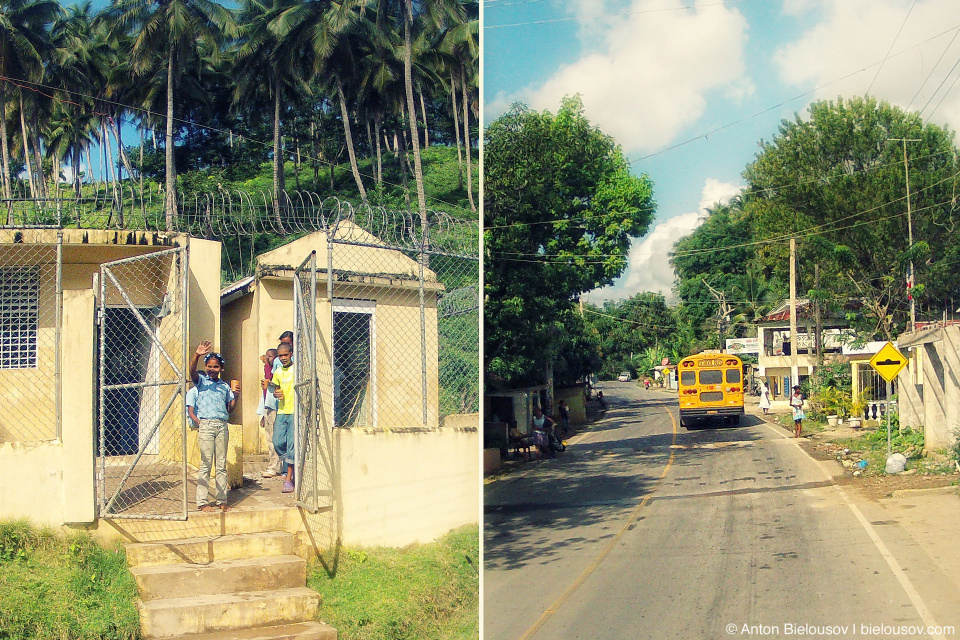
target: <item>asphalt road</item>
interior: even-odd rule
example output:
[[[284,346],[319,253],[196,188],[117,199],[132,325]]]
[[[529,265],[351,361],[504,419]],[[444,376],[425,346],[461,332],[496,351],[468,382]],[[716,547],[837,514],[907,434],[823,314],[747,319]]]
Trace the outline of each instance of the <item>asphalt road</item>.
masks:
[[[808,457],[786,433],[748,416],[737,428],[689,431],[678,426],[675,395],[639,389],[635,383],[608,383],[602,387],[611,407],[604,418],[576,437],[559,459],[531,463],[485,487],[483,612],[484,640],[546,639],[843,638],[960,638],[960,627],[928,630],[931,626],[960,625],[960,599],[955,589],[945,589],[934,565],[875,514],[873,507],[833,486],[821,465]]]

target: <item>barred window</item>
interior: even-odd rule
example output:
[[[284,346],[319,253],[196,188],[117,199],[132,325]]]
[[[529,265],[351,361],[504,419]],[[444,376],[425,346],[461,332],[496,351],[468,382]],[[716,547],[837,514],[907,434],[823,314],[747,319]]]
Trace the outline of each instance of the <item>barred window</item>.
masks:
[[[37,363],[37,337],[39,306],[39,267],[7,267],[0,269],[0,369],[12,369],[35,368]]]

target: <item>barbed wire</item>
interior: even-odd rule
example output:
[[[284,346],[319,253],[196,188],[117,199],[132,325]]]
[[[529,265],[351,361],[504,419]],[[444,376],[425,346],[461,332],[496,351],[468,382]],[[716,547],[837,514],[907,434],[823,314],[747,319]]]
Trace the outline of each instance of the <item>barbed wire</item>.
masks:
[[[437,210],[428,210],[425,220],[416,212],[369,205],[356,205],[338,198],[307,191],[283,191],[275,198],[272,190],[243,190],[219,188],[215,191],[177,192],[178,212],[168,227],[164,212],[164,194],[162,189],[141,189],[129,184],[114,188],[109,185],[92,190],[87,186],[79,196],[71,188],[59,188],[48,198],[20,198],[0,199],[0,228],[80,228],[178,232],[211,239],[254,237],[261,234],[290,235],[321,231],[333,235],[338,242],[370,244],[372,235],[378,244],[395,249],[479,260],[479,220],[465,220]]]

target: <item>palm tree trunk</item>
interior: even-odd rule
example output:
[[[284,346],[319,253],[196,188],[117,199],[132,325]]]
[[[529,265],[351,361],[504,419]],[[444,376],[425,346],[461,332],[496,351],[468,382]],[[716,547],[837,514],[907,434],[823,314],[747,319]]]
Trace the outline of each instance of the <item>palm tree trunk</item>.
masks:
[[[105,167],[106,173],[105,178],[109,175],[113,197],[114,208],[118,211],[118,223],[120,228],[123,228],[124,224],[121,201],[119,195],[118,188],[117,169],[114,162],[110,143],[109,126],[106,118],[102,123],[105,157],[106,158]]]
[[[282,208],[281,201],[282,193],[285,189],[285,181],[283,155],[280,142],[280,98],[279,83],[274,81],[274,97],[273,140],[273,200],[274,214],[282,230],[281,210]]]
[[[404,73],[408,119],[410,124],[410,131],[414,163],[414,173],[422,228],[425,233],[427,226],[427,211],[422,168],[420,154],[419,137],[413,92],[412,69],[412,45],[411,34],[413,9],[411,0],[405,0],[404,23]]]
[[[451,89],[452,111],[454,119],[456,141],[458,162],[458,166],[460,186],[462,187],[463,183],[463,163],[461,141],[459,116],[456,99],[457,85],[452,69],[450,74],[451,82]]]
[[[425,149],[429,148],[429,130],[427,118],[427,113],[423,94],[422,90],[418,91],[420,100],[421,108],[423,116],[424,132],[424,147]]]
[[[317,154],[316,144],[315,119],[312,118],[310,123],[311,145],[311,163],[313,171],[313,181],[315,185],[318,182],[319,178],[319,166]]]
[[[126,153],[122,141],[122,136],[121,131],[113,117],[108,117],[108,122],[113,135],[117,142],[118,146],[118,154],[130,179],[133,180],[134,174],[132,166]]]
[[[398,139],[395,133],[395,139],[399,141],[400,148],[397,151],[396,156],[400,165],[401,171],[403,189],[407,212],[412,214],[411,207],[411,203],[409,191],[408,168],[405,158],[407,154],[405,139],[401,132]]]
[[[89,172],[89,178],[90,184],[93,184],[93,170],[92,155],[91,146],[89,143],[86,147],[87,164]]]
[[[74,185],[75,194],[79,197],[81,194],[81,156],[82,150],[79,137],[74,141],[73,150]]]
[[[348,110],[342,83],[338,74],[336,79],[338,95],[340,103],[344,129],[347,149],[352,171],[360,194],[361,200],[364,205],[368,205],[367,195],[361,179],[355,153]],[[331,171],[334,169],[331,164]]]
[[[374,148],[371,130],[371,126],[369,116],[365,120],[366,133],[368,142],[368,154],[369,152],[372,160],[374,153]]]
[[[38,190],[42,198],[47,197],[48,193],[47,184],[44,175],[41,148],[40,129],[37,111],[37,107],[34,103],[31,115],[32,134],[31,139],[31,147],[36,165],[38,177]]]
[[[461,59],[461,81],[464,131],[465,151],[467,171],[467,191],[471,212],[478,212],[473,198],[472,181],[472,167],[470,141],[469,114],[469,103],[467,89],[467,76],[465,67]]]
[[[381,116],[378,111],[374,119],[374,123],[376,146],[376,177],[378,185],[382,185],[382,180],[383,176],[382,171],[382,151],[380,142],[381,130]]]
[[[166,189],[165,198],[165,225],[167,231],[172,231],[177,213],[176,178],[176,173],[174,149],[174,76],[176,72],[174,68],[174,44],[169,45],[168,60],[167,89],[165,148]]]
[[[9,158],[9,151],[6,121],[6,84],[0,81],[0,147],[0,155],[2,155],[2,170],[3,174],[2,181],[3,192],[4,198],[9,199],[12,197],[12,191],[10,179]],[[9,216],[9,207],[8,214],[7,224],[11,223]]]
[[[35,184],[33,171],[31,166],[30,151],[30,147],[28,137],[28,131],[25,118],[22,90],[19,97],[20,113],[21,129],[23,145],[23,153],[25,168],[27,174],[32,199],[38,198],[37,188]]]

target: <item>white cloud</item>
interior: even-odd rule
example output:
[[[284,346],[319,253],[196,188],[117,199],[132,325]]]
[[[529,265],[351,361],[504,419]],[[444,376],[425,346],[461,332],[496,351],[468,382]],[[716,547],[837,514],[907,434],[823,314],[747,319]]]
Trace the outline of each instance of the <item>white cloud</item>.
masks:
[[[581,38],[588,53],[575,62],[560,68],[538,88],[528,90],[516,96],[498,96],[486,111],[492,115],[498,106],[520,99],[535,109],[556,111],[563,97],[579,93],[583,98],[587,117],[630,152],[654,150],[673,140],[683,127],[697,120],[707,108],[706,93],[723,89],[731,99],[739,99],[753,92],[753,84],[745,75],[743,49],[747,28],[746,19],[735,9],[729,9],[711,0],[698,0],[696,9],[685,9],[679,0],[634,0],[598,18],[597,8],[605,5],[594,0],[583,0],[574,7],[581,19]]]
[[[911,11],[912,0],[792,0],[784,4],[785,13],[820,19],[798,39],[781,48],[774,57],[784,81],[802,88],[817,87],[816,99],[833,99],[864,94],[869,89],[870,94],[902,107],[920,112],[934,124],[949,124],[953,130],[960,128],[960,91],[948,92],[958,74],[949,72],[960,55],[960,38],[951,41],[960,25],[960,3],[955,0],[919,0]],[[891,56],[883,61],[892,44]]]
[[[612,286],[594,290],[587,297],[592,303],[630,297],[644,291],[661,292],[667,299],[668,303],[675,301],[672,292],[675,275],[667,257],[676,242],[694,231],[706,218],[708,209],[719,203],[725,203],[741,192],[743,186],[723,182],[710,178],[705,181],[698,211],[678,215],[658,224],[642,240],[634,242],[629,253],[627,271]]]

